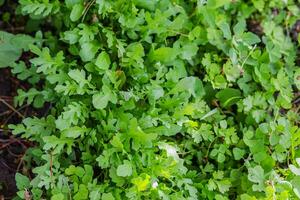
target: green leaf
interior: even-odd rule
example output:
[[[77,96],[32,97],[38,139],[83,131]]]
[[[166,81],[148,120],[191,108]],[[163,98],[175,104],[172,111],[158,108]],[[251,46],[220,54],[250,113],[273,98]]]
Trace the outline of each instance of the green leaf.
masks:
[[[104,51],[102,51],[98,56],[96,59],[95,65],[96,65],[98,69],[103,70],[108,70],[111,63],[109,55]]]
[[[124,164],[118,166],[117,171],[117,175],[122,177],[131,176],[132,174],[132,166],[130,162],[125,160],[124,163]]]
[[[209,8],[213,8],[215,9],[223,6],[227,4],[231,3],[231,0],[209,0],[207,1],[207,5]]]
[[[68,74],[72,79],[78,83],[79,83],[80,87],[82,87],[86,84],[88,84],[88,81],[86,79],[86,72],[83,70],[76,69],[74,70],[70,70],[68,73]]]
[[[228,81],[234,82],[241,76],[241,72],[242,70],[238,65],[234,65],[230,62],[226,62],[223,66],[223,70],[225,74]]]
[[[240,90],[235,89],[231,88],[227,88],[220,91],[216,94],[217,99],[219,100],[222,106],[226,108],[227,107],[231,107],[229,106],[236,104],[234,103],[238,102],[241,97],[241,93]]]
[[[182,58],[187,60],[191,60],[193,56],[194,57],[197,53],[198,49],[198,45],[194,43],[190,43],[185,45],[182,47]]]
[[[158,1],[150,1],[138,0],[134,0],[135,5],[137,5],[139,7],[147,9],[152,11],[155,10],[155,6],[157,2]]]
[[[243,157],[245,153],[246,152],[242,149],[236,147],[234,148],[233,149],[233,153],[235,160],[240,160],[242,157],[243,159]]]
[[[82,179],[82,181],[84,184],[88,184],[88,183],[92,182],[94,171],[93,172],[93,167],[90,165],[84,165],[85,173]]]
[[[294,165],[289,165],[290,170],[291,170],[295,175],[300,176],[300,168],[298,168]]]
[[[76,138],[80,136],[81,137],[83,137],[87,131],[88,130],[84,127],[80,127],[76,126],[75,127],[71,127],[67,129],[62,131],[62,135],[65,137]]]
[[[123,145],[120,139],[120,137],[121,136],[117,135],[116,136],[115,135],[111,141],[111,144],[116,148],[120,149],[121,151],[123,149]]]
[[[237,24],[233,27],[233,32],[234,30],[235,35],[238,35],[239,36],[243,34],[246,29],[246,23],[245,19],[240,19]]]
[[[11,65],[16,61],[18,60],[21,55],[22,51],[24,48],[28,49],[28,45],[33,43],[35,41],[30,36],[24,35],[15,35],[1,31],[0,32],[0,68],[6,67]]]
[[[17,188],[20,190],[28,189],[30,186],[30,181],[28,177],[23,175],[19,173],[16,173],[15,177],[16,183]]]
[[[18,35],[14,35],[10,40],[10,43],[16,47],[14,48],[20,48],[25,51],[28,51],[29,50],[29,46],[36,42],[37,42],[41,41],[28,35],[22,34],[16,34]],[[1,32],[0,34],[0,39],[1,37]]]
[[[229,191],[230,187],[231,187],[231,183],[230,180],[220,180],[222,181],[217,181],[217,184],[220,192],[224,194]]]
[[[218,25],[222,31],[223,32],[224,38],[228,39],[229,41],[232,37],[230,27],[228,23],[224,21],[222,22]]]
[[[45,100],[41,91],[38,91],[34,88],[32,88],[28,91],[27,92],[20,89],[17,90],[18,96],[14,99],[15,105],[22,105],[26,102],[28,104],[29,104],[33,103],[37,108],[42,107],[45,101]]]
[[[97,109],[102,109],[106,108],[109,101],[109,97],[110,98],[108,94],[98,93],[96,94],[94,94],[92,98],[93,98],[92,103],[93,101],[93,106]]]
[[[159,99],[164,96],[164,90],[161,86],[157,85],[153,85],[153,86],[149,88],[149,99],[155,101]]]
[[[102,200],[115,200],[114,196],[110,193],[103,193],[101,199]]]
[[[146,133],[157,133],[158,135],[171,136],[175,135],[181,131],[182,127],[178,125],[174,124],[170,124],[168,127],[164,126],[160,126],[151,128],[145,130]]]
[[[117,99],[116,94],[108,87],[105,84],[102,88],[102,92],[94,94],[92,98],[92,102],[94,107],[97,109],[103,109],[107,107],[109,101],[110,102],[116,105]]]
[[[254,192],[255,191],[263,191],[264,189],[264,171],[262,167],[260,166],[256,166],[253,168],[249,168],[248,171],[249,171],[248,178],[251,182],[256,183],[258,184],[252,186]]]
[[[83,61],[85,62],[90,61],[94,58],[99,48],[99,46],[94,42],[87,42],[89,43],[84,43],[81,47],[80,52],[79,50],[79,54],[82,60]]]
[[[75,21],[79,20],[82,15],[84,10],[84,6],[81,4],[75,4],[72,9],[71,14],[70,12],[70,17],[71,21],[75,22]]]
[[[167,63],[173,61],[177,56],[177,52],[174,48],[166,47],[162,47],[157,49],[153,52],[152,60],[157,61],[164,62],[162,63]]]
[[[224,162],[226,158],[224,154],[220,153],[219,153],[217,157],[217,161],[220,163],[223,163]]]
[[[261,13],[263,10],[265,5],[265,1],[263,0],[252,0],[254,7],[260,11]]]
[[[79,185],[79,189],[78,191],[74,196],[74,200],[83,200],[88,198],[88,194],[89,192],[87,188],[88,187],[82,184]]]
[[[247,33],[243,33],[241,38],[243,42],[247,44],[247,45],[251,45],[256,44],[260,42],[260,38],[256,35],[254,33],[248,32]]]
[[[181,79],[176,85],[170,92],[170,94],[174,94],[179,92],[183,92],[185,91],[187,92],[196,98],[200,98],[204,96],[205,95],[205,91],[202,83],[200,79],[195,77],[188,77]]]
[[[85,170],[81,167],[75,167],[74,165],[70,165],[65,171],[65,174],[68,175],[75,175],[79,177],[83,177],[85,173]]]
[[[51,200],[64,200],[65,199],[63,194],[61,193],[57,194],[56,194],[51,197]]]

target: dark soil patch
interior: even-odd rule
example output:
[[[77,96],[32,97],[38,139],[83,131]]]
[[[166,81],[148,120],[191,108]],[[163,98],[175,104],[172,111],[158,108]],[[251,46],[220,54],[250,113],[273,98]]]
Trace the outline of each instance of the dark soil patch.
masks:
[[[293,40],[297,42],[298,40],[298,36],[300,32],[300,20],[296,21],[296,22],[292,28],[292,29],[290,34],[292,35],[290,35]]]
[[[11,74],[9,69],[0,69],[0,195],[0,199],[11,199],[15,194],[17,190],[15,183],[15,173],[21,169],[21,161],[26,149],[27,149],[28,145],[21,140],[12,136],[7,127],[8,124],[16,124],[22,121],[22,116],[26,116],[29,110],[29,107],[14,108],[13,102],[13,98],[16,94],[16,90],[23,87],[25,89],[17,79],[13,78]]]
[[[10,124],[17,124],[21,122],[24,117],[35,115],[35,110],[28,105],[17,107],[14,106],[14,98],[17,94],[17,89],[27,90],[30,86],[28,83],[20,81],[12,76],[9,68],[0,69],[0,200],[5,199],[11,199],[16,195],[17,189],[15,181],[15,176],[16,172],[22,172],[23,168],[23,163],[22,159],[28,147],[32,146],[32,144],[12,135],[7,126]],[[17,2],[13,0],[9,1],[7,0],[0,8],[0,30],[15,33],[23,33],[25,28],[23,24],[26,24],[26,17],[18,16],[15,13]]]
[[[252,32],[253,33],[254,33],[260,37],[262,37],[264,33],[263,34],[263,29],[259,21],[258,21],[254,19],[251,19],[247,21],[247,27],[248,31]]]
[[[23,118],[31,116],[39,116],[44,115],[47,109],[37,110],[28,105],[26,105],[19,107],[15,107],[13,100],[16,95],[18,89],[28,90],[31,86],[27,83],[18,80],[13,76],[8,68],[3,68],[5,69],[0,69],[0,200],[5,199],[12,199],[15,195],[17,191],[15,180],[15,173],[20,172],[21,174],[24,170],[28,171],[22,166],[24,165],[23,158],[27,149],[33,145],[33,144],[20,138],[16,136],[13,136],[7,126],[10,124],[17,124],[21,122]]]
[[[5,199],[12,199],[16,194],[17,190],[15,180],[15,174],[18,172],[22,173],[24,171],[30,173],[25,167],[23,160],[26,150],[30,147],[35,146],[30,142],[26,141],[16,136],[13,136],[8,128],[8,124],[19,124],[22,120],[24,118],[32,116],[39,116],[37,117],[45,116],[49,109],[49,105],[45,105],[44,108],[38,110],[29,105],[24,105],[19,107],[15,107],[14,102],[14,98],[17,94],[17,89],[27,90],[32,86],[26,82],[16,79],[11,73],[9,68],[5,68],[0,70],[0,200]],[[24,56],[20,57],[23,61]]]

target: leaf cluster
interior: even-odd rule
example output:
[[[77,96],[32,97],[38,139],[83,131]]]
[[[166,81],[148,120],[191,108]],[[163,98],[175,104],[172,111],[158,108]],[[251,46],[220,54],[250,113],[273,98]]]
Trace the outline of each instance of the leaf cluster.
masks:
[[[27,151],[25,161],[33,167],[34,178],[30,180],[25,175],[17,174],[18,198],[24,198],[24,189],[28,189],[34,199],[48,198],[53,200],[70,199],[116,200],[121,199],[195,199],[240,200],[271,199],[300,199],[299,149],[299,107],[293,102],[299,92],[299,67],[296,63],[299,43],[288,34],[300,16],[300,11],[296,1],[268,0],[235,1],[225,0],[153,0],[149,1],[137,0],[67,0],[63,1],[21,0],[20,6],[22,13],[52,23],[54,31],[48,39],[38,42],[33,38],[27,47],[35,55],[29,63],[16,62],[20,52],[12,53],[12,71],[22,79],[28,79],[34,85],[40,80],[44,81],[43,89],[20,90],[16,104],[31,103],[40,108],[47,101],[53,106],[46,118],[26,118],[21,125],[9,125],[14,134],[35,142],[37,146]],[[11,44],[5,40],[4,46],[0,42],[0,64],[2,51],[10,51]],[[258,21],[261,33],[252,31],[249,21]]]

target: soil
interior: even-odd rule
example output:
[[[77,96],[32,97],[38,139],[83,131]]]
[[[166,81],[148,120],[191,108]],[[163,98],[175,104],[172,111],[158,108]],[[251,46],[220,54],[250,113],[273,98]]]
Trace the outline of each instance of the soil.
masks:
[[[44,108],[38,110],[29,105],[24,105],[19,107],[15,107],[13,99],[17,94],[17,89],[22,89],[26,91],[32,86],[26,82],[21,81],[17,79],[13,76],[8,68],[3,68],[5,69],[0,69],[0,200],[5,199],[12,199],[16,194],[17,190],[15,180],[15,175],[17,172],[24,173],[25,172],[30,175],[30,169],[27,169],[23,160],[23,158],[27,149],[34,146],[33,143],[25,140],[13,135],[8,128],[8,124],[19,124],[24,118],[29,117],[35,116],[39,117],[46,116],[49,109],[49,105],[45,104]],[[23,55],[21,59],[28,62],[28,57]],[[41,83],[39,86],[43,85]]]
[[[22,159],[27,148],[33,145],[32,144],[17,137],[12,135],[7,126],[10,124],[17,124],[21,122],[22,118],[33,115],[34,111],[31,107],[27,105],[20,107],[15,107],[13,100],[17,93],[17,89],[22,89],[26,90],[30,87],[26,82],[22,82],[13,77],[9,68],[4,68],[0,70],[0,200],[5,199],[12,199],[16,195],[17,189],[15,181],[15,173],[23,170],[23,163]],[[5,4],[0,7],[0,30],[15,33],[24,32],[24,19],[16,16],[14,11],[16,8],[16,1],[5,1]]]
[[[34,110],[30,107],[26,105],[19,108],[15,108],[13,102],[13,98],[16,94],[17,89],[21,88],[25,89],[28,87],[28,83],[23,83],[19,81],[11,75],[10,70],[6,68],[7,69],[0,69],[0,199],[10,199],[14,197],[17,190],[15,182],[15,173],[22,170],[22,158],[25,152],[28,147],[32,146],[32,144],[12,135],[7,128],[7,124],[16,124],[21,122],[23,117],[29,116],[34,114]]]

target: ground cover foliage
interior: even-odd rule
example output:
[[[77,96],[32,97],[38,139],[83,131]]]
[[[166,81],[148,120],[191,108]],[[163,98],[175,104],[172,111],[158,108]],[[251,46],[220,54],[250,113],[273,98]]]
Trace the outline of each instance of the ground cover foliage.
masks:
[[[36,147],[29,149],[23,159],[29,169],[27,173],[16,173],[17,186],[19,190],[17,199],[91,199],[95,200],[134,199],[215,199],[219,200],[234,199],[248,200],[263,199],[300,199],[300,150],[299,107],[300,69],[297,64],[299,43],[298,36],[299,2],[288,0],[231,0],[148,0],[64,0],[20,0],[17,12],[30,17],[42,27],[48,27],[48,32],[38,31],[34,37],[1,32],[0,56],[6,58],[6,64],[0,62],[1,68],[9,62],[13,73],[20,79],[29,81],[33,86],[29,91],[20,90],[15,100],[16,105],[29,103],[40,109],[47,103],[50,107],[48,115],[41,118],[33,117],[24,119],[21,124],[9,126],[13,134],[34,142]],[[32,52],[30,62],[17,61],[23,50]],[[36,87],[42,83],[43,87]]]

